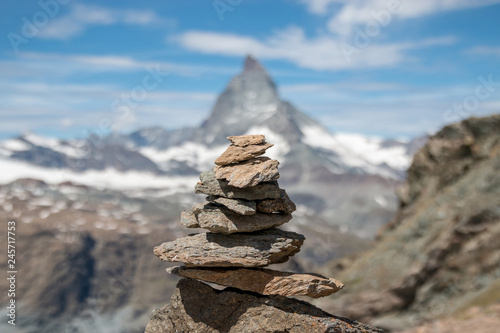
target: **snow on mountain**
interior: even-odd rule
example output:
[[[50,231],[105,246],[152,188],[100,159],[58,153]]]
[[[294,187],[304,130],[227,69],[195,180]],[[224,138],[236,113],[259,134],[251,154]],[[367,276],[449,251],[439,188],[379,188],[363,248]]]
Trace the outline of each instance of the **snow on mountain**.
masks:
[[[190,167],[196,170],[207,170],[213,167],[213,161],[224,152],[228,145],[224,145],[213,147],[208,147],[202,144],[193,142],[186,142],[181,145],[168,148],[164,150],[159,150],[153,147],[145,147],[139,148],[138,152],[139,152],[154,162],[163,170],[168,171],[170,163],[173,160],[186,163]]]
[[[368,137],[357,134],[339,133],[331,134],[322,127],[314,126],[308,126],[300,128],[304,135],[302,142],[312,147],[327,150],[337,155],[341,162],[348,166],[355,168],[361,168],[369,173],[380,174],[389,177],[398,178],[397,173],[405,170],[411,162],[412,156],[409,155],[405,146],[406,142],[400,142],[400,145],[384,146],[384,140],[377,137]],[[391,168],[396,172],[389,172]]]
[[[153,174],[149,172],[129,171],[123,172],[110,168],[103,170],[90,170],[83,172],[76,172],[70,169],[65,168],[59,169],[42,167],[21,161],[17,161],[9,159],[0,158],[0,184],[6,184],[19,179],[28,178],[41,180],[49,184],[57,184],[65,182],[71,182],[99,188],[107,188],[121,190],[143,188],[155,188],[165,190],[170,193],[183,192],[192,192],[193,187],[197,180],[197,176],[162,176]]]
[[[213,162],[228,146],[227,135],[264,134],[273,147],[267,151],[267,155],[280,161],[280,184],[285,187],[294,201],[344,230],[350,230],[363,237],[372,237],[378,228],[392,217],[397,205],[394,189],[401,180],[415,150],[424,143],[425,138],[409,142],[369,137],[357,134],[331,133],[318,122],[294,107],[291,103],[281,100],[273,80],[263,67],[251,56],[245,60],[243,71],[231,79],[224,91],[220,94],[207,119],[198,127],[167,130],[160,127],[143,128],[129,134],[113,133],[96,144],[89,140],[60,140],[29,134],[0,143],[0,167],[4,171],[0,177],[0,182],[4,183],[20,178],[31,178],[40,179],[52,184],[67,181],[93,186],[120,189],[165,188],[165,193],[191,191],[199,173],[210,169],[214,166]]]

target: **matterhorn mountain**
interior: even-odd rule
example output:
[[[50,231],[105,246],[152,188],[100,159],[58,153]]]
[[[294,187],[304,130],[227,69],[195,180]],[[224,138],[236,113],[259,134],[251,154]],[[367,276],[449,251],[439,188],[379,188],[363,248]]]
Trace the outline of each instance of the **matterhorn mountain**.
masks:
[[[114,133],[98,140],[69,140],[65,141],[27,134],[0,143],[0,164],[4,170],[13,170],[9,175],[0,178],[0,182],[12,181],[14,177],[41,179],[47,181],[70,181],[92,186],[139,188],[169,188],[170,192],[188,192],[197,174],[213,167],[212,161],[226,148],[228,136],[251,134],[264,134],[269,142],[276,146],[268,151],[270,156],[280,160],[280,183],[287,187],[289,194],[299,205],[299,210],[323,218],[343,231],[349,231],[363,237],[372,237],[380,226],[389,220],[396,209],[395,187],[400,183],[416,149],[422,145],[422,139],[407,142],[366,137],[354,134],[332,133],[315,120],[298,110],[290,103],[281,99],[275,84],[263,66],[251,55],[245,59],[242,72],[232,78],[226,88],[219,96],[208,118],[198,127],[169,130],[159,127],[143,128],[129,134]]]

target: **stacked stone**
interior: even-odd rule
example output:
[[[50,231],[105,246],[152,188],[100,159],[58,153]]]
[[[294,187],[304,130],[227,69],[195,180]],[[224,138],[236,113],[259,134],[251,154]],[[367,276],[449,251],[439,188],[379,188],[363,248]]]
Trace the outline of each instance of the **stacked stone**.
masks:
[[[215,161],[216,166],[212,171],[201,173],[199,182],[194,189],[196,193],[206,194],[208,203],[198,205],[182,213],[181,222],[186,228],[204,228],[210,232],[194,234],[155,247],[154,253],[163,260],[171,262],[183,262],[185,266],[166,269],[171,274],[267,295],[323,297],[335,293],[343,287],[342,282],[315,274],[298,274],[261,268],[266,266],[285,262],[299,251],[306,237],[293,232],[275,228],[291,220],[292,214],[296,207],[284,190],[279,188],[277,181],[279,177],[278,166],[279,162],[262,156],[273,144],[266,143],[264,135],[228,136],[231,144],[223,154]]]

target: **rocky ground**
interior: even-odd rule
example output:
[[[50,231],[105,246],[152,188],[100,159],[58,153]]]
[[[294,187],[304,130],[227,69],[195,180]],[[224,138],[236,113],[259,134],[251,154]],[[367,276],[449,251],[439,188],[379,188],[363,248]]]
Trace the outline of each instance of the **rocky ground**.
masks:
[[[373,323],[379,326],[395,330],[401,330],[433,319],[447,317],[474,306],[487,306],[499,302],[500,265],[500,178],[500,115],[482,118],[473,118],[446,127],[432,137],[426,145],[415,156],[413,163],[408,172],[408,181],[399,191],[401,206],[396,217],[383,231],[376,246],[355,261],[341,265],[346,268],[339,277],[347,287],[327,306],[330,311],[341,311],[344,315]]]
[[[449,318],[435,321],[404,332],[405,333],[460,333],[464,332],[487,333],[498,332],[500,329],[500,303],[486,308],[475,307],[470,309],[459,318]]]
[[[181,212],[205,197],[193,194],[194,183],[189,193],[172,194],[159,190],[129,191],[118,191],[88,187],[70,183],[51,185],[35,180],[20,180],[0,187],[0,219],[4,221],[13,220],[17,222],[17,237],[19,278],[17,282],[19,306],[18,324],[13,332],[64,332],[66,328],[71,332],[143,332],[152,310],[163,305],[170,299],[179,278],[166,273],[165,269],[170,264],[160,265],[152,250],[159,243],[188,235],[197,229],[185,229],[180,222]],[[294,224],[289,226],[288,230],[304,234],[310,242],[302,248],[301,257],[279,265],[280,269],[301,272],[318,270],[323,264],[331,259],[366,249],[371,242],[335,230],[324,220],[310,215],[300,208],[294,215]],[[8,281],[1,279],[0,288],[6,291]],[[9,332],[10,327],[0,326],[0,332]],[[0,247],[7,247],[3,236],[0,240]],[[6,261],[0,261],[0,269],[5,270]],[[6,294],[0,294],[0,302],[5,303]]]

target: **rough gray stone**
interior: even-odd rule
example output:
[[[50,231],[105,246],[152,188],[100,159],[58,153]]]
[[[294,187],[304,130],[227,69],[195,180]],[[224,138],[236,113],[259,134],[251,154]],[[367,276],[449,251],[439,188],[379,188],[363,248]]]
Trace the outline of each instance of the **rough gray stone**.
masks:
[[[277,212],[290,214],[296,210],[296,205],[290,199],[287,194],[285,190],[281,189],[280,192],[280,198],[274,199],[268,199],[257,202],[257,211],[267,213],[272,213]]]
[[[208,196],[207,201],[214,202],[225,207],[231,211],[241,215],[252,215],[256,213],[256,202],[242,199],[232,199],[221,197],[212,196]]]
[[[245,292],[230,288],[220,291],[200,282],[190,279],[181,279],[178,284],[170,304],[154,311],[144,333],[172,333],[176,332],[189,333],[328,333],[382,333],[382,330],[348,319],[331,315],[306,302],[281,296],[264,296],[253,293]]]
[[[191,267],[195,266],[202,267],[261,267],[276,263],[282,263],[298,252],[305,239],[304,236],[293,232],[276,229],[269,229],[253,233],[240,233],[228,235],[209,233],[194,234],[170,242],[166,242],[154,248],[154,253],[163,260],[171,262],[182,262]]]
[[[238,232],[253,232],[279,226],[291,220],[292,216],[289,214],[276,214],[258,213],[248,216],[241,215],[233,213],[221,206],[211,203],[203,205],[198,205],[193,207],[192,211],[184,211],[181,217],[181,223],[188,228],[203,228],[215,233],[231,234]]]
[[[243,189],[231,186],[229,186],[227,181],[223,180],[217,180],[213,171],[202,172],[200,176],[200,181],[195,187],[195,193],[199,194],[199,193],[229,198],[236,198],[250,200],[259,200],[279,198],[281,194],[278,185],[276,181],[257,184],[256,186],[249,188]]]

